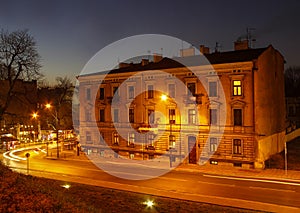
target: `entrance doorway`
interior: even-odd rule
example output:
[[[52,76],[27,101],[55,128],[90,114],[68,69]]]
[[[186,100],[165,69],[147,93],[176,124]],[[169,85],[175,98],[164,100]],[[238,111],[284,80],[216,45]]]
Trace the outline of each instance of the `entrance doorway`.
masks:
[[[189,163],[192,164],[196,164],[197,162],[196,144],[196,137],[194,136],[189,136],[188,139],[188,143],[189,159]]]

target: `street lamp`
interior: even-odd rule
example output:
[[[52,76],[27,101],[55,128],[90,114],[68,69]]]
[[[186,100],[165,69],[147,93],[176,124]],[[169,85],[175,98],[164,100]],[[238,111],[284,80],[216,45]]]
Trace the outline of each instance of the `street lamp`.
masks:
[[[38,127],[37,125],[38,130],[37,133],[38,131],[37,136],[39,140],[40,128],[40,124],[38,118],[39,116],[37,112],[35,112],[32,114],[32,118],[36,120],[37,120],[38,124],[37,123]],[[34,143],[35,141],[35,132],[34,130],[33,137]]]
[[[51,114],[54,118],[55,120],[55,124],[54,128],[56,132],[57,142],[56,141],[57,147],[57,158],[59,158],[59,138],[58,123],[58,115],[57,110],[54,110],[55,114],[51,113]],[[45,105],[46,109],[48,109],[50,111],[52,107],[52,105],[48,103],[46,104]]]
[[[172,110],[172,119],[171,121],[169,117],[169,121],[170,129],[169,139],[168,143],[169,143],[170,161],[170,167],[172,167],[173,157],[172,153],[176,139],[175,135],[173,135],[172,125],[175,124],[175,113],[175,109],[171,109],[174,110],[174,113]],[[164,101],[170,100],[170,99],[167,95],[163,94],[161,96],[161,100]],[[179,148],[180,150],[180,159],[181,157],[181,143]]]

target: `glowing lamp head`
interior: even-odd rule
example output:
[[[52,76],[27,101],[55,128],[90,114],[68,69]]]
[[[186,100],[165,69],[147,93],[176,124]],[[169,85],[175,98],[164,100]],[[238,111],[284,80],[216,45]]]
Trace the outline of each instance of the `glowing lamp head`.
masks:
[[[51,107],[51,103],[50,105],[49,103],[44,106],[48,109],[52,108]]]
[[[163,94],[162,96],[161,94],[161,99],[162,101],[166,101],[168,99],[167,95]]]
[[[33,113],[32,116],[35,120],[38,116],[38,114],[37,113]]]

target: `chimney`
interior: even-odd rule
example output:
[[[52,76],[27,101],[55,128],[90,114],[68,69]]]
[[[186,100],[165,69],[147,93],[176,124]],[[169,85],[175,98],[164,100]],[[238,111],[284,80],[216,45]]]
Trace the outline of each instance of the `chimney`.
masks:
[[[244,50],[249,49],[249,43],[247,39],[243,40],[238,40],[235,42],[234,43],[234,49],[235,51],[240,50]]]
[[[200,45],[200,52],[203,54],[209,54],[210,52],[209,47],[203,46],[205,45]]]
[[[180,57],[184,57],[193,56],[195,55],[195,49],[192,47],[185,49],[181,49],[180,52]]]
[[[141,64],[143,66],[147,65],[148,63],[149,65],[149,60],[147,59],[142,59]]]
[[[119,64],[119,68],[123,68],[128,67],[131,65],[129,64],[124,62],[120,62]]]
[[[156,63],[160,62],[163,58],[161,54],[154,53],[153,56],[153,62]]]

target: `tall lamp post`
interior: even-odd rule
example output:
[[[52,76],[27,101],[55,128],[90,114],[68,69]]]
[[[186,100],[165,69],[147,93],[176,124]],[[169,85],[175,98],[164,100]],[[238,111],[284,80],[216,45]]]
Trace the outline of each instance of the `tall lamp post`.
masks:
[[[175,124],[175,118],[172,117],[172,120],[169,120],[169,126],[170,130],[169,139],[168,143],[169,143],[170,160],[170,167],[172,167],[173,158],[173,154],[172,153],[176,139],[175,140],[175,135],[173,135],[173,132],[172,125]],[[161,100],[164,101],[170,100],[170,99],[167,95],[163,94],[162,96],[161,94]],[[180,158],[181,156],[181,143],[180,145]],[[172,114],[172,116],[175,116],[175,114]]]
[[[54,128],[56,132],[56,139],[57,143],[56,141],[57,147],[57,158],[59,158],[59,138],[58,123],[58,115],[57,110],[54,110],[54,113],[51,113],[52,116],[55,120],[55,124]],[[45,105],[46,109],[48,109],[50,111],[52,107],[52,105],[48,103],[48,104]]]

